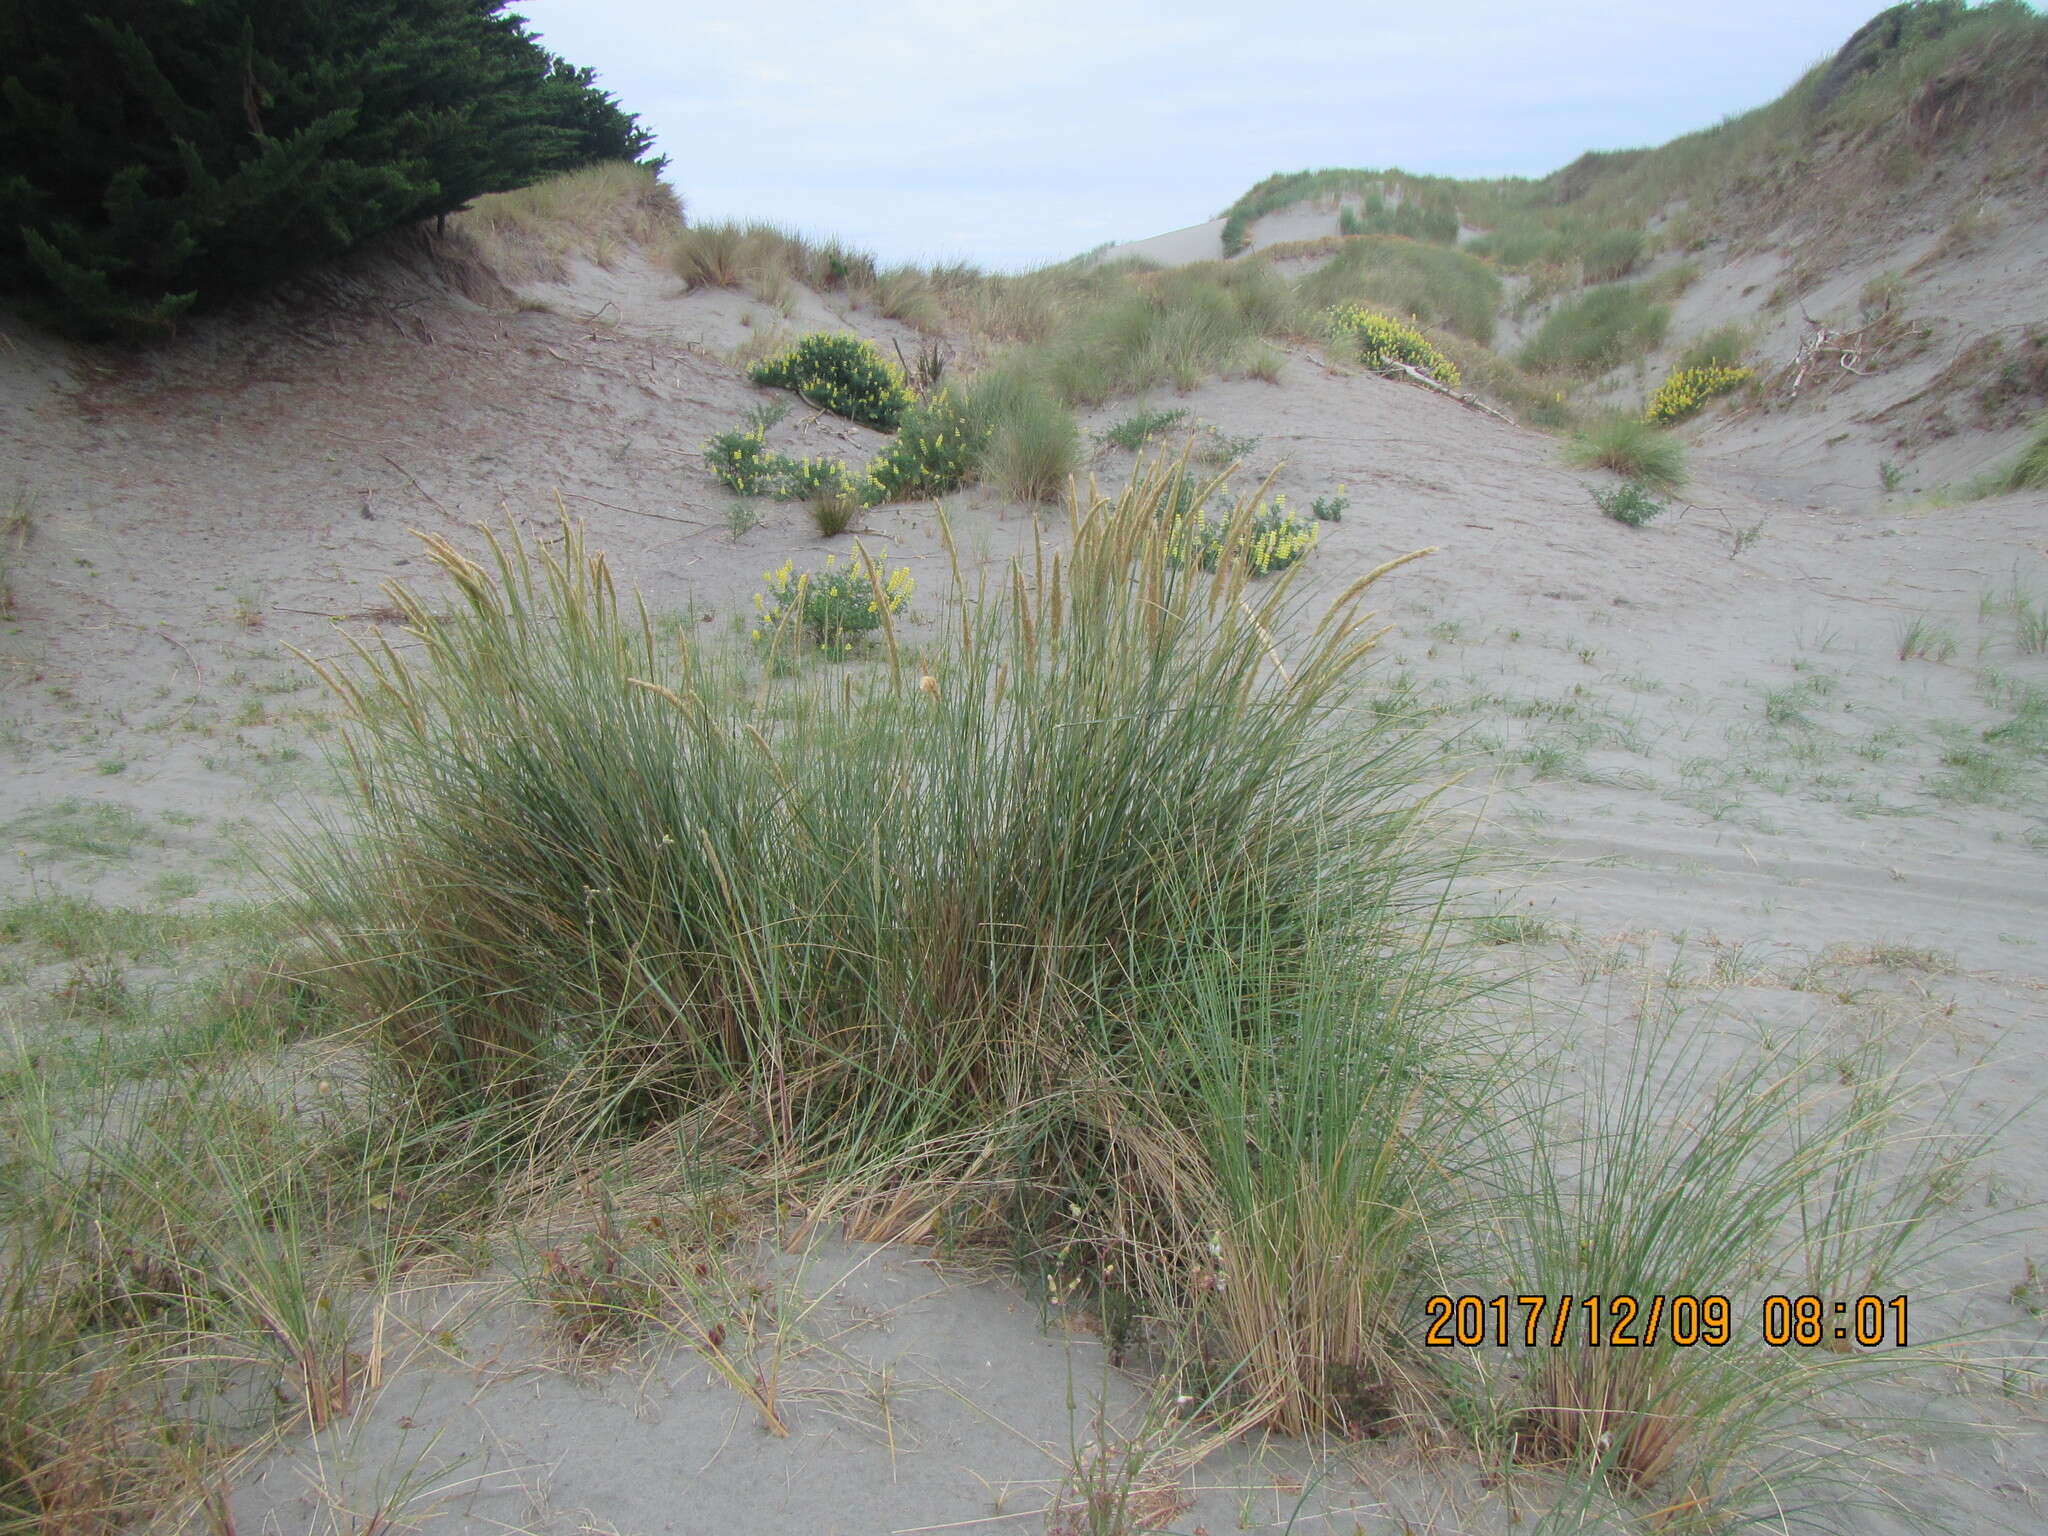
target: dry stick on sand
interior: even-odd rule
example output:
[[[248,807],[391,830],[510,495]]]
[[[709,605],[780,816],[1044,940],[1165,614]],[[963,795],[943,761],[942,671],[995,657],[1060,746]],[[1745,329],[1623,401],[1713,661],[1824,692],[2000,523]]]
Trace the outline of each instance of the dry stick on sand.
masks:
[[[1388,358],[1378,369],[1383,375],[1395,370],[1429,389],[1491,416],[1510,426],[1516,425],[1512,418],[1479,400],[1474,395],[1453,390],[1408,364]]]
[[[380,456],[403,476],[417,493],[448,517],[455,518],[455,514],[423,487],[414,475],[390,455],[380,451]]]
[[[687,526],[703,529],[712,527],[712,523],[679,517],[672,514],[650,511],[618,505],[582,494],[563,491],[558,488],[555,494],[560,498],[574,499],[628,514],[677,523]]]

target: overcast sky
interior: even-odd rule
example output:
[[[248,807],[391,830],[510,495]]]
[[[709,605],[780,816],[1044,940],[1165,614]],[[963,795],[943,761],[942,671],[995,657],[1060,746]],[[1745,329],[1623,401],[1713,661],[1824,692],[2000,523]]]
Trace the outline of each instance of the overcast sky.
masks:
[[[513,0],[551,49],[585,66],[655,133],[692,219],[765,218],[815,234],[835,234],[888,260],[970,260],[995,269],[1039,265],[1111,241],[1146,237],[1210,218],[1267,173],[1325,166],[1389,167],[1460,176],[1546,173],[1587,149],[1654,144],[1770,100],[1885,3],[1881,0],[1712,0],[1708,3],[1475,0],[1440,6],[1189,0],[780,0],[748,10],[651,0]]]

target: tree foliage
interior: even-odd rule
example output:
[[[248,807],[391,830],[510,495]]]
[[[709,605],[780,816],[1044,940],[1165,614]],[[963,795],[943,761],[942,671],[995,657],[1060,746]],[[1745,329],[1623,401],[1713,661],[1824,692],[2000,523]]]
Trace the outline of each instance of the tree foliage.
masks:
[[[472,199],[603,158],[645,159],[652,137],[581,69],[549,53],[498,0],[11,0],[0,13],[0,292],[17,295],[34,314],[78,335],[141,338],[162,332],[189,310],[256,288],[307,262],[336,255],[391,227],[455,211]]]

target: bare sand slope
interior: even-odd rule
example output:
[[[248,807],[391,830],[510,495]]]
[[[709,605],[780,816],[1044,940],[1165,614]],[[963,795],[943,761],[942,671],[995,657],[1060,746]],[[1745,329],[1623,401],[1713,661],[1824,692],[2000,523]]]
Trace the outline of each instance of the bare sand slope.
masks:
[[[1225,220],[1220,218],[1154,237],[1114,245],[1097,254],[1096,260],[1108,262],[1132,257],[1167,267],[1224,259],[1221,238]],[[1248,232],[1248,251],[1255,252],[1274,245],[1338,235],[1340,218],[1334,200],[1327,204],[1301,204],[1254,221]]]
[[[2038,1203],[2048,1192],[2048,830],[2041,763],[2001,737],[2017,686],[2048,683],[2048,655],[2027,648],[2001,593],[2048,593],[2048,498],[2035,495],[1920,509],[1853,485],[1819,499],[1803,460],[1774,479],[1746,449],[1643,531],[1603,519],[1554,443],[1419,390],[1292,356],[1275,384],[1234,380],[1154,401],[1256,442],[1245,468],[1300,504],[1344,486],[1351,501],[1303,575],[1327,593],[1396,552],[1438,550],[1384,585],[1386,706],[1419,712],[1441,740],[1451,808],[1475,831],[1504,905],[1531,920],[1501,952],[1520,999],[1565,1054],[1599,1051],[1653,1017],[1694,1010],[1735,1039],[1890,1040],[1938,1079],[1986,1056],[1964,1109],[1974,1122],[2009,1126],[1957,1199],[1988,1214],[1923,1297],[1927,1318],[2038,1352],[2024,1266],[2048,1255]],[[325,802],[328,707],[286,645],[337,655],[335,622],[393,637],[378,586],[421,570],[412,528],[470,538],[472,523],[510,518],[540,537],[566,508],[660,613],[723,630],[745,611],[763,569],[825,549],[796,507],[740,531],[697,449],[759,398],[724,350],[779,316],[724,296],[687,298],[636,257],[549,290],[554,311],[500,312],[455,303],[311,305],[259,325],[218,321],[180,351],[133,362],[67,354],[18,337],[0,352],[0,455],[37,508],[0,638],[0,818],[26,881],[114,901],[194,901],[254,889],[246,848]],[[1140,1433],[1138,1388],[1036,1296],[932,1267],[918,1251],[829,1244],[763,1266],[792,1302],[784,1439],[679,1340],[594,1371],[567,1367],[543,1309],[475,1280],[390,1301],[381,1391],[345,1424],[252,1465],[233,1496],[240,1531],[348,1530],[385,1506],[429,1530],[843,1532],[1042,1529],[1090,1442]],[[1234,1448],[1186,1472],[1176,1530],[1507,1531],[1519,1517],[1451,1451],[1407,1443],[1333,1447],[1309,1468],[1299,1447]],[[1960,1530],[2035,1529],[2048,1506],[2048,1460],[2034,1388],[2003,1396],[1962,1375],[1893,1405],[1918,1419],[1995,1428],[1945,1442],[1923,1425],[1888,1445],[1909,1496],[1945,1508]],[[946,582],[933,508],[876,510],[860,537],[918,571],[920,620],[938,619]],[[1032,536],[1032,513],[976,492],[945,504],[970,562],[993,570]],[[775,430],[792,449],[865,455],[874,436],[826,418],[794,416]],[[1952,639],[1945,659],[1899,660],[1901,631],[1917,618]],[[890,325],[804,297],[802,311],[887,337]],[[1092,467],[1112,487],[1132,460],[1102,449]],[[9,985],[25,996],[52,979],[32,968]]]

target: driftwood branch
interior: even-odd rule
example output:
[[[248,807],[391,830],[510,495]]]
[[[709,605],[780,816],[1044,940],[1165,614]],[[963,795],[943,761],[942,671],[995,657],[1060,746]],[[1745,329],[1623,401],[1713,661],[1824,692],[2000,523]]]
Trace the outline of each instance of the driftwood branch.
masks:
[[[405,478],[414,491],[449,518],[455,519],[456,515],[438,499],[428,492],[413,474],[389,454],[380,451],[379,455]]]
[[[1429,389],[1493,417],[1511,426],[1517,425],[1510,417],[1481,401],[1474,395],[1454,390],[1408,364],[1388,358],[1380,367],[1381,372],[1397,371]]]

